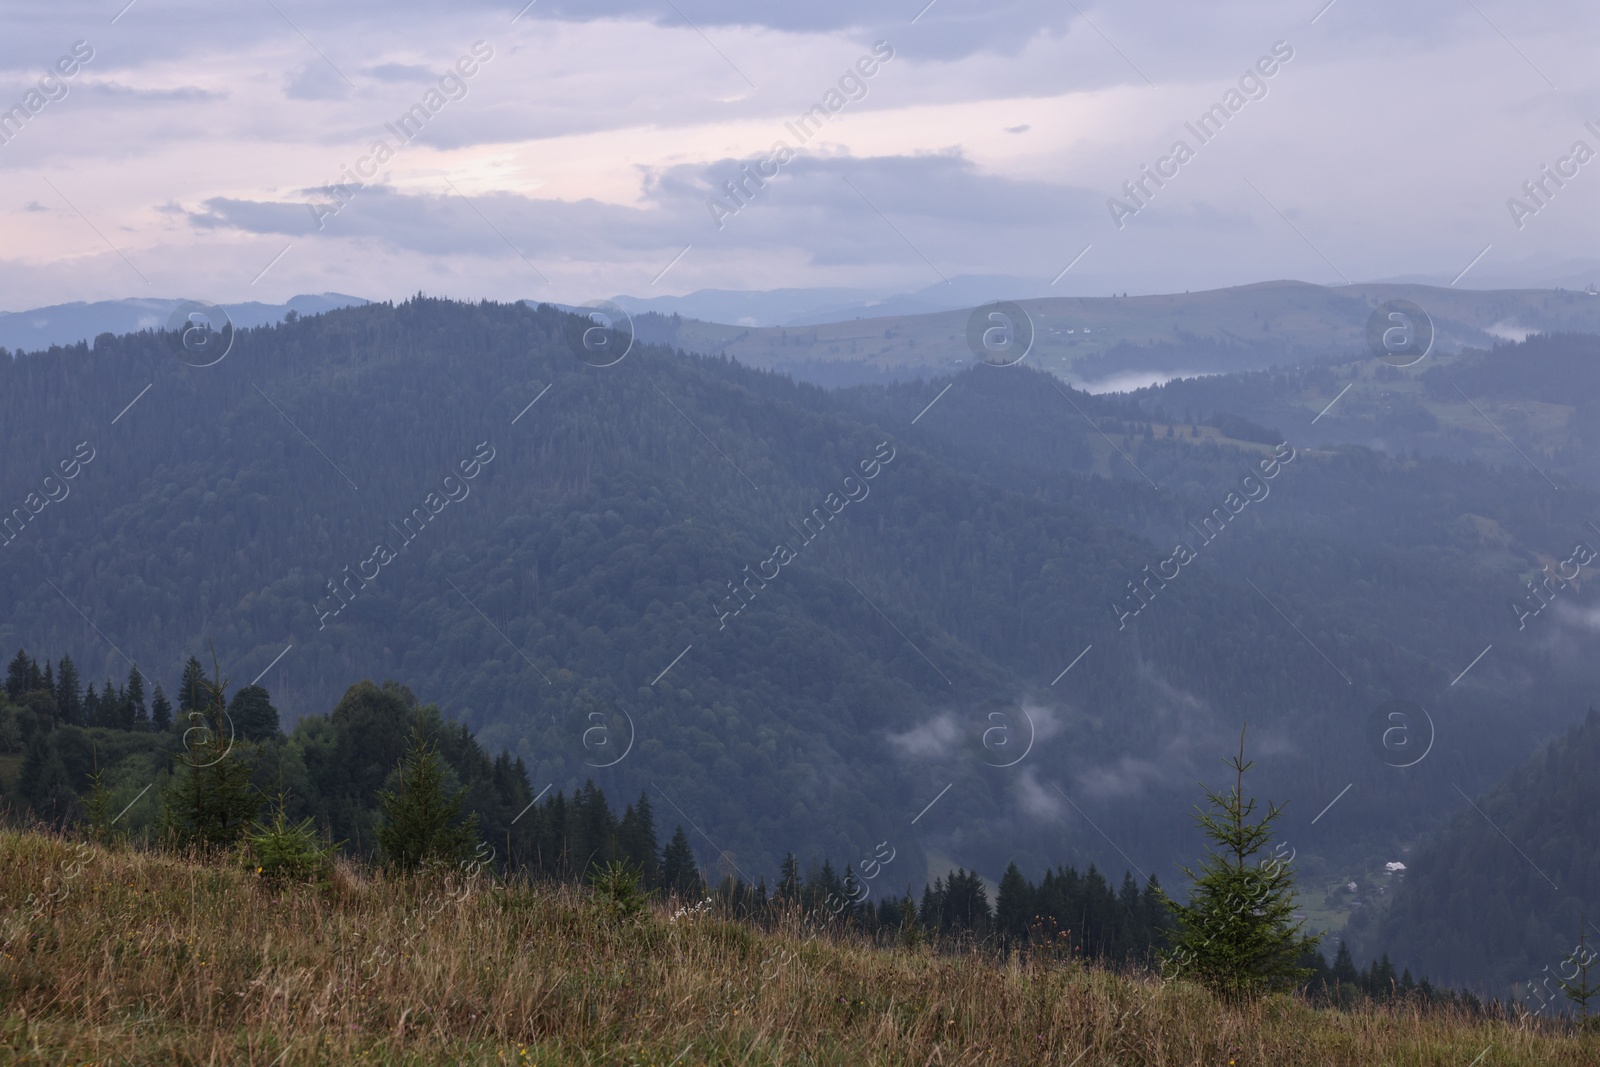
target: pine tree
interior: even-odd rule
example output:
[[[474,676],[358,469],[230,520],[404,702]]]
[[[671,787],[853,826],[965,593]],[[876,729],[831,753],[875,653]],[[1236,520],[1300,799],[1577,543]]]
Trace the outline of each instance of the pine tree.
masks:
[[[807,887],[807,892],[813,907],[820,906],[829,910],[830,914],[837,908],[836,901],[844,896],[844,887],[830,861],[825,858],[819,873],[812,879]]]
[[[936,877],[931,886],[926,885],[922,896],[918,913],[918,921],[922,927],[935,934],[942,932],[944,926],[943,917],[945,889],[942,877]]]
[[[89,777],[90,791],[87,797],[80,798],[83,805],[90,838],[104,845],[113,839],[114,833],[110,794],[104,785],[103,772],[98,764],[98,754],[94,751],[94,768]]]
[[[1572,973],[1565,978],[1558,978],[1558,985],[1567,998],[1580,1006],[1582,1014],[1582,1024],[1586,1030],[1590,1026],[1589,1001],[1600,994],[1600,975],[1591,981],[1590,971],[1596,957],[1587,949],[1586,932],[1587,926],[1585,917],[1580,915],[1580,939],[1576,948],[1563,960],[1563,964],[1572,968]]]
[[[197,659],[191,656],[185,666],[180,684],[178,709],[180,714],[187,715],[195,712],[205,705],[207,684],[202,667]]]
[[[126,689],[118,686],[112,679],[108,678],[101,693],[101,719],[97,724],[110,729],[129,730],[132,708],[128,705]]]
[[[459,864],[471,858],[478,843],[478,818],[475,812],[463,820],[460,815],[466,799],[466,788],[450,793],[446,789],[443,763],[434,745],[426,741],[420,728],[414,730],[408,751],[399,768],[399,791],[382,790],[377,794],[383,818],[376,835],[386,862],[408,871],[430,864]]]
[[[638,802],[626,809],[617,831],[617,850],[621,858],[640,872],[643,886],[646,890],[654,890],[661,885],[661,864],[653,821],[653,814],[647,795],[642,792]]]
[[[171,845],[209,850],[230,847],[239,841],[260,809],[261,798],[251,783],[252,768],[236,748],[236,739],[226,724],[225,703],[226,683],[217,671],[214,681],[198,680],[191,690],[201,702],[187,714],[189,725],[184,734],[185,749],[176,756],[173,779],[164,792],[161,825],[162,834]]]
[[[143,676],[135,665],[130,671],[127,687],[126,705],[129,712],[126,716],[130,729],[141,731],[148,730],[150,723],[149,714],[146,704]]]
[[[151,708],[151,723],[154,730],[164,732],[172,726],[172,708],[159,683],[155,684]]]
[[[692,850],[683,828],[679,824],[663,853],[662,868],[662,889],[683,899],[697,898],[702,894],[704,887]]]
[[[1035,912],[1034,890],[1013,861],[1006,869],[999,884],[995,912],[997,928],[1002,938],[1018,942],[1026,940],[1028,925]]]
[[[572,818],[574,874],[585,877],[592,869],[609,864],[613,858],[617,822],[602,792],[591,779],[574,795],[571,807]]]
[[[70,656],[63,655],[58,665],[56,687],[56,701],[63,722],[75,725],[86,725],[86,720],[84,716],[80,676]]]
[[[20,649],[8,666],[5,687],[8,696],[14,702],[19,701],[22,696],[31,689],[33,676],[38,670],[24,650]]]
[[[1379,960],[1370,965],[1364,984],[1367,994],[1377,1000],[1385,1000],[1394,997],[1397,981],[1394,969],[1386,951]]]
[[[923,934],[917,920],[917,913],[908,892],[900,902],[899,915],[900,943],[904,948],[913,948],[921,944],[923,940]]]
[[[781,867],[778,893],[787,903],[798,903],[801,884],[798,863],[796,855],[791,851],[786,854]]]
[[[858,898],[862,898],[865,887],[854,870],[852,865],[847,862],[838,897],[830,908],[840,920],[848,920],[856,916]]]
[[[1244,759],[1244,733],[1242,729],[1238,756],[1223,761],[1236,772],[1235,788],[1225,796],[1203,786],[1212,811],[1196,810],[1195,821],[1211,841],[1199,875],[1187,868],[1180,868],[1195,882],[1189,904],[1167,903],[1179,924],[1174,948],[1166,957],[1183,972],[1226,996],[1245,997],[1294,987],[1311,973],[1298,962],[1319,940],[1302,934],[1302,924],[1292,921],[1296,895],[1289,866],[1275,862],[1251,863],[1251,859],[1268,845],[1283,808],[1270,804],[1260,821],[1250,821],[1258,804],[1242,795],[1243,776],[1255,763]]]
[[[1332,977],[1340,986],[1348,988],[1357,986],[1359,982],[1359,973],[1354,965],[1352,957],[1346,942],[1341,941],[1332,966]]]

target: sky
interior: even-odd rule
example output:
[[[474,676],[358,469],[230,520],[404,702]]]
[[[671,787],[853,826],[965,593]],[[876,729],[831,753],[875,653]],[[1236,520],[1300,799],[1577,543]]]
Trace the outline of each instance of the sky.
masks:
[[[1286,278],[1329,284],[1410,277],[1470,287],[1600,282],[1600,68],[1600,8],[1565,0],[1534,6],[1499,0],[1088,3],[1059,0],[830,0],[777,4],[699,0],[371,1],[6,0],[0,25],[0,310],[139,296],[233,302],[332,291],[381,300],[413,295],[582,302],[618,295],[663,296],[710,288],[848,287],[907,292],[968,274],[1031,278],[1064,296],[1183,291]]]

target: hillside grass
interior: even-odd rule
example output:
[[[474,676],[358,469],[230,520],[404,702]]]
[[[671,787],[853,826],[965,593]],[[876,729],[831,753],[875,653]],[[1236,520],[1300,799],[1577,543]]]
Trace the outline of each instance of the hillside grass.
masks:
[[[342,864],[330,888],[272,891],[243,867],[0,830],[0,1063],[103,1064],[653,1064],[967,1064],[1352,1065],[1575,1065],[1600,1063],[1600,1044],[1547,1024],[1531,1027],[1407,1009],[1320,1010],[1288,997],[1241,1005],[1222,1003],[1197,987],[1058,961],[1002,962],[981,953],[948,956],[923,947],[884,949],[810,933],[796,920],[771,933],[712,916],[657,908],[637,924],[611,921],[583,889],[446,877],[400,878]]]

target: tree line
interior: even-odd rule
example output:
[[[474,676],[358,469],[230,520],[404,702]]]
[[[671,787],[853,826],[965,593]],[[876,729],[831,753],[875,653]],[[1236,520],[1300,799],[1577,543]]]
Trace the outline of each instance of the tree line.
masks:
[[[708,879],[681,824],[662,846],[648,791],[618,812],[593,780],[570,792],[534,792],[524,762],[504,751],[492,758],[462,725],[447,722],[396,683],[354,685],[329,716],[307,715],[285,736],[267,690],[252,684],[226,699],[226,682],[190,658],[183,670],[176,715],[141,714],[144,679],[135,667],[127,683],[100,691],[117,702],[118,714],[98,722],[69,700],[77,677],[69,658],[41,665],[20,651],[9,667],[0,712],[0,749],[24,751],[15,773],[0,774],[0,792],[16,812],[64,825],[79,825],[99,840],[129,839],[141,822],[145,845],[245,856],[263,878],[296,882],[325,880],[337,853],[405,870],[440,868],[608,887],[620,876],[640,891],[762,925],[797,912],[830,929],[884,944],[934,943],[1138,968],[1194,968],[1194,976],[1227,989],[1295,989],[1333,1004],[1369,997],[1492,1011],[1475,998],[1397,973],[1387,954],[1359,971],[1342,942],[1331,964],[1289,919],[1292,879],[1272,861],[1247,866],[1279,809],[1250,825],[1254,802],[1242,799],[1243,762],[1235,792],[1207,794],[1222,817],[1200,823],[1239,862],[1204,865],[1188,905],[1171,900],[1153,875],[1141,885],[1127,872],[1117,886],[1095,867],[1057,866],[1033,882],[1012,862],[992,895],[978,872],[959,868],[913,891],[872,893],[877,879],[892,868],[895,852],[886,841],[871,859],[837,869],[828,857],[805,865],[789,851],[774,884],[734,871]],[[149,766],[152,755],[161,763],[160,788],[145,817],[124,823],[118,773]],[[1239,928],[1241,909],[1224,904],[1246,898],[1261,902]],[[149,713],[166,700],[157,682]]]

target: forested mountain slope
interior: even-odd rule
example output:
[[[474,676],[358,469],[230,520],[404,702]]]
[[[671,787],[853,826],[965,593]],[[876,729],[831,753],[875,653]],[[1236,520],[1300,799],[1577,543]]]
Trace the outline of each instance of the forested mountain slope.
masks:
[[[1482,984],[1498,997],[1515,982],[1528,1009],[1555,1012],[1564,1002],[1557,981],[1573,974],[1562,962],[1577,949],[1582,926],[1600,921],[1593,903],[1600,892],[1600,776],[1600,715],[1591,709],[1586,720],[1546,747],[1463,811],[1416,854],[1378,933],[1397,958],[1459,984]],[[1590,924],[1587,937],[1592,946],[1600,934]]]
[[[1518,468],[1534,479],[1570,480],[1600,488],[1600,337],[1593,333],[1534,334],[1523,341],[1447,354],[1436,352],[1404,369],[1364,356],[1235,375],[1180,380],[1133,394],[1146,419],[1159,410],[1177,419],[1209,420],[1221,412],[1272,425],[1316,423],[1309,436],[1315,442],[1354,444],[1395,455],[1423,454]]]
[[[859,858],[887,839],[899,850],[894,882],[921,885],[930,855],[998,875],[1012,859],[1032,878],[1057,861],[1135,867],[1171,883],[1196,844],[1185,813],[1244,719],[1261,748],[1260,791],[1291,806],[1294,846],[1312,883],[1389,852],[1461,805],[1453,785],[1479,790],[1582,713],[1600,670],[1578,647],[1582,620],[1550,610],[1519,631],[1509,603],[1543,559],[1565,560],[1600,506],[1582,489],[1555,491],[1519,469],[1311,450],[1315,429],[1283,423],[1279,445],[1157,431],[1134,401],[1077,394],[1035,370],[979,366],[948,380],[830,392],[734,364],[641,345],[613,367],[588,366],[566,344],[573,318],[547,309],[420,300],[341,311],[240,334],[226,360],[200,369],[175,359],[167,336],[141,334],[0,363],[0,499],[30,514],[0,548],[0,645],[69,651],[89,679],[216,649],[236,686],[263,672],[287,720],[332,709],[351,677],[396,678],[526,764],[534,786],[573,791],[591,776],[615,797],[657,788],[661,821],[690,823],[703,862],[773,875],[784,851]],[[1423,762],[1397,770],[1372,717],[1397,698],[1424,706],[1437,734]],[[1452,683],[1487,643],[1494,651]],[[1574,582],[1561,603],[1586,603]]]

